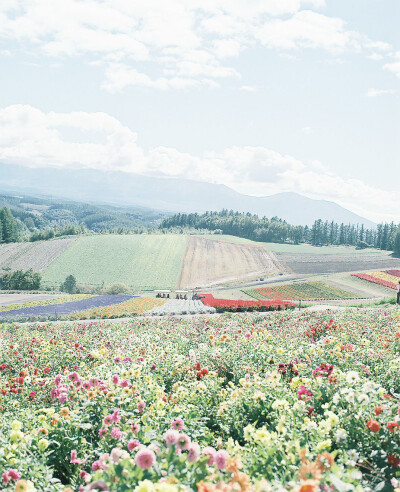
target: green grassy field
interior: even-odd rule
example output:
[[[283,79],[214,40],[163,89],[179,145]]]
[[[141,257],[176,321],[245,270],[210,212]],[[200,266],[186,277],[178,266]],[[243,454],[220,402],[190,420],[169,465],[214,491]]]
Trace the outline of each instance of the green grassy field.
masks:
[[[74,275],[77,280],[78,284],[107,285],[117,282],[123,282],[133,289],[148,290],[164,288],[171,289],[176,287],[180,273],[187,241],[186,235],[101,235],[80,237],[43,272],[43,282],[48,285],[59,285],[70,274]]]

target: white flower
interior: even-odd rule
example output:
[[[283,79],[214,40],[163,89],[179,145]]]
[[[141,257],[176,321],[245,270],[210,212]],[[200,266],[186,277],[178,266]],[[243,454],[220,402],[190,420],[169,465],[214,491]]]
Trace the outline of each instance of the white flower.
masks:
[[[346,380],[348,384],[352,384],[357,383],[360,379],[359,375],[357,371],[349,371],[346,375]]]
[[[370,401],[369,397],[364,393],[362,393],[357,396],[357,400],[363,405],[367,405]]]

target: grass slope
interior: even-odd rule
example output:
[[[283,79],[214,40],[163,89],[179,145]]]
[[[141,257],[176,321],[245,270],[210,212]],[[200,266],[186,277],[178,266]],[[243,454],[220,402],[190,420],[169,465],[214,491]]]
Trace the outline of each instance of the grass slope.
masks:
[[[122,282],[135,289],[175,288],[178,281],[187,240],[184,235],[116,235],[88,236],[79,238],[43,272],[43,282],[49,285],[58,285],[70,274],[74,275],[79,283],[97,285]]]

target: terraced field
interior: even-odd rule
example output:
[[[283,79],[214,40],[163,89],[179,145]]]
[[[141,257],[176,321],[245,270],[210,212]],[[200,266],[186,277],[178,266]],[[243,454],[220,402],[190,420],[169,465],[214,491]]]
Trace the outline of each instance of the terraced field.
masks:
[[[358,296],[352,293],[318,281],[312,281],[308,282],[301,282],[290,284],[275,285],[272,287],[266,287],[249,290],[242,291],[258,300],[267,299],[281,299],[304,300],[353,299],[357,298]]]
[[[80,237],[43,272],[43,283],[50,285],[58,285],[70,274],[75,276],[78,283],[98,285],[116,282],[123,282],[133,289],[150,290],[161,288],[172,289],[176,287],[180,273],[187,242],[185,235],[131,235],[121,236],[117,235],[89,236]]]
[[[12,243],[0,245],[0,269],[9,268],[12,270],[19,270],[17,269],[27,270],[31,268],[37,272],[41,272],[46,269],[49,265],[65,251],[75,242],[76,238],[64,238],[46,241],[42,241],[22,243]]]
[[[205,238],[201,236],[189,236],[188,245],[183,263],[183,267],[179,282],[181,288],[190,288],[211,285],[224,282],[230,282],[263,276],[271,276],[276,275],[282,271],[282,267],[273,255],[264,246],[254,243],[244,244]]]

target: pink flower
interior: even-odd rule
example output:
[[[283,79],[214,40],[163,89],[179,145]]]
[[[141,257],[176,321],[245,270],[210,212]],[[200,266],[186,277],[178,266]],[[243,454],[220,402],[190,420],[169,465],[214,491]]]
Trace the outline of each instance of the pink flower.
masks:
[[[96,471],[101,469],[100,462],[97,460],[92,463],[92,471]]]
[[[112,437],[114,437],[116,439],[120,439],[122,437],[122,433],[118,427],[113,427],[112,431],[111,432]]]
[[[145,406],[146,406],[144,401],[139,401],[141,402],[138,402],[137,406],[138,410],[140,413],[144,410]]]
[[[174,420],[171,425],[173,429],[180,431],[181,430],[184,428],[184,421],[180,418],[178,418]]]
[[[129,381],[128,380],[124,380],[120,382],[120,386],[124,388],[128,386],[129,385]]]
[[[119,382],[119,376],[117,375],[113,375],[112,377],[112,381],[116,386]]]
[[[185,434],[181,433],[183,434],[179,434],[177,443],[177,447],[182,450],[188,450],[191,443],[191,440],[189,436]]]
[[[61,382],[62,378],[62,375],[57,375],[54,380],[54,384],[55,386],[59,386]]]
[[[132,431],[136,434],[138,433],[140,429],[140,425],[138,423],[134,423],[136,424],[133,424],[131,430],[132,428]]]
[[[245,334],[245,338],[248,339],[250,339],[252,336],[250,332],[246,332]]]
[[[175,430],[171,429],[170,429],[164,434],[164,438],[166,442],[166,444],[169,448],[172,445],[177,443],[180,436],[179,432]]]
[[[207,462],[207,464],[211,466],[215,463],[215,459],[216,451],[213,447],[206,447],[203,449],[202,456],[208,456],[209,458]]]
[[[192,443],[189,448],[189,452],[187,458],[189,462],[196,462],[199,460],[200,454],[200,446],[197,444],[199,443]]]
[[[108,469],[109,460],[110,456],[108,453],[103,453],[99,458],[99,462],[101,469],[106,470]]]
[[[111,458],[114,463],[117,463],[120,459],[122,454],[122,450],[119,448],[113,448],[113,449],[111,452]]]
[[[89,390],[91,387],[90,382],[88,381],[84,381],[82,385],[84,389]]]
[[[4,472],[2,475],[3,482],[6,484],[8,484],[9,480],[9,477],[7,472]]]
[[[110,415],[106,415],[108,416],[104,417],[103,421],[106,426],[112,425],[110,424],[114,421],[112,421],[112,416]]]
[[[227,451],[223,450],[220,450],[216,452],[215,457],[215,464],[217,465],[218,469],[222,470],[226,468],[228,457],[229,459],[229,455]]]
[[[139,440],[135,439],[134,440],[130,440],[128,443],[128,449],[131,453],[136,447],[140,446],[140,444]]]
[[[108,430],[105,428],[100,428],[99,433],[99,437],[102,437],[108,433]]]
[[[84,481],[89,474],[86,471],[82,470],[79,473],[80,478],[84,479]]]
[[[117,409],[112,413],[111,418],[112,422],[114,423],[118,423],[121,419],[120,415],[119,417],[119,411],[121,410]]]
[[[153,466],[156,461],[156,457],[155,453],[147,448],[142,448],[144,449],[139,450],[135,457],[135,461],[138,467],[142,469],[148,469],[152,466]]]
[[[77,452],[76,450],[72,450],[71,452],[71,456],[70,463],[80,464],[81,463],[81,459],[77,458]]]
[[[77,381],[78,379],[79,381],[79,374],[78,376],[77,372],[73,372],[68,375],[68,379],[73,382]]]
[[[97,378],[91,378],[90,377],[89,382],[91,386],[91,387],[95,387],[97,386],[99,381],[98,380]]]
[[[11,480],[15,480],[15,481],[20,479],[21,478],[21,474],[16,471],[18,470],[13,469],[9,469],[8,472],[8,474],[11,479]]]
[[[66,393],[61,393],[58,397],[59,402],[62,404],[66,402],[67,398],[68,398]]]

